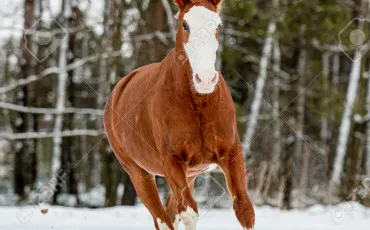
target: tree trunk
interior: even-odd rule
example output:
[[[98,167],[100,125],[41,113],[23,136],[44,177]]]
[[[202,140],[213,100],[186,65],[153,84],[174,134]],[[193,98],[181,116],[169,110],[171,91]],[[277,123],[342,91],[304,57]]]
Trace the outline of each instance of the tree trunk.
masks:
[[[308,58],[307,57],[307,52],[304,47],[305,43],[306,42],[302,41],[302,47],[299,55],[298,66],[298,71],[297,96],[297,103],[296,105],[297,117],[295,133],[295,151],[294,151],[296,159],[301,159],[303,151],[304,128],[305,109],[305,105],[306,97],[304,89],[305,89],[305,84],[307,65]],[[304,31],[302,31],[301,39],[304,40]]]
[[[117,188],[120,180],[117,178],[121,177],[122,170],[120,169],[121,167],[116,158],[113,152],[110,150],[108,140],[104,139],[101,144],[100,149],[100,154],[101,152],[103,162],[102,173],[104,175],[103,182],[104,183],[106,192],[105,197],[105,206],[112,206],[116,205],[117,201]],[[111,21],[114,23],[109,27],[105,27],[105,33],[108,38],[107,43],[111,43],[110,49],[116,51],[121,50],[122,42],[122,25],[124,6],[125,3],[120,1],[108,2],[107,0],[105,7],[105,20]],[[113,89],[119,78],[118,77],[124,74],[120,67],[121,61],[121,57],[117,56],[112,60],[108,60],[107,63],[101,62],[101,68],[105,68],[104,65],[106,64],[108,69],[106,78],[110,80],[109,91],[104,88],[100,88],[100,90],[107,92],[107,91],[111,92]],[[105,69],[100,69],[100,74],[104,74]],[[102,102],[97,101],[98,104]],[[104,77],[100,75],[102,78]],[[109,95],[105,95],[106,97]]]
[[[366,149],[366,158],[365,156],[366,161],[366,163],[365,161],[367,171],[367,175],[370,175],[370,67],[369,70],[367,74],[368,77],[367,82],[368,80],[367,91],[366,105],[367,123],[367,132]]]
[[[356,50],[352,61],[351,72],[349,78],[349,83],[347,91],[346,101],[343,114],[342,120],[339,131],[338,143],[337,147],[332,176],[330,182],[330,189],[331,193],[334,193],[337,187],[340,186],[341,175],[345,159],[347,147],[349,140],[349,135],[351,131],[352,116],[353,112],[353,108],[357,95],[358,88],[359,82],[361,75],[361,68],[362,64],[363,56],[361,48],[356,48]],[[356,17],[361,17],[358,23],[358,30],[362,30],[364,26],[364,23],[366,23],[367,11],[363,12],[354,11],[355,14],[360,14]],[[364,0],[361,0],[358,2],[361,8],[366,8],[368,2]]]
[[[249,123],[245,133],[244,142],[243,140],[244,153],[245,159],[250,151],[251,144],[255,131],[257,124],[259,113],[263,98],[263,93],[267,76],[267,71],[270,58],[272,54],[273,36],[276,30],[276,22],[274,17],[268,26],[266,39],[264,45],[259,67],[259,75],[257,79],[253,101],[251,107]],[[273,0],[273,5],[275,9],[278,5],[280,0]]]
[[[304,148],[303,153],[303,160],[301,173],[299,186],[301,194],[299,194],[304,196],[306,195],[307,183],[308,185],[309,172],[310,160],[311,150],[310,148],[306,143],[303,148]]]
[[[331,125],[330,130],[330,138],[327,143],[328,147],[327,154],[325,159],[326,161],[325,165],[326,169],[326,179],[325,183],[327,186],[331,176],[334,163],[334,158],[335,152],[332,150],[337,147],[335,146],[336,140],[334,140],[337,135],[338,131],[338,129],[335,125]],[[331,88],[331,92],[330,90],[331,95],[338,95],[340,78],[340,56],[337,52],[333,56],[332,73]],[[335,102],[331,100],[330,107],[330,119],[334,124],[335,122]]]
[[[279,45],[279,42],[275,40],[273,50],[273,71],[274,75],[273,84],[272,100],[273,106],[273,146],[271,152],[271,158],[264,190],[263,195],[263,199],[265,203],[268,198],[269,190],[272,183],[278,184],[278,172],[281,166],[280,162],[281,152],[281,120],[279,116],[280,108],[280,79],[279,75],[281,63],[281,53]]]
[[[294,142],[288,142],[285,148],[287,152],[283,154],[282,162],[284,162],[284,167],[282,167],[282,176],[281,193],[281,198],[279,206],[281,210],[287,210],[291,209],[291,204],[293,185],[293,167],[294,159],[292,152],[294,144]]]
[[[25,198],[25,186],[32,186],[36,176],[35,166],[36,158],[36,140],[25,140],[18,143],[15,151],[14,166],[14,183],[15,181],[14,189],[15,193],[19,195],[21,198]],[[21,42],[22,56],[21,72],[22,72],[24,78],[35,73],[35,60],[32,55],[35,54],[35,47],[32,40],[33,38],[32,34],[25,33]],[[19,115],[21,122],[14,124],[16,132],[22,133],[34,130],[35,124],[34,118],[32,115],[21,113]],[[35,20],[34,9],[35,11],[35,4],[34,0],[25,0],[24,9],[24,30],[26,31],[31,28]],[[21,91],[22,93],[18,95],[18,104],[25,106],[33,106],[35,99],[32,85],[22,87]]]
[[[325,155],[327,155],[328,151],[327,143],[329,138],[329,123],[328,119],[329,113],[330,115],[329,108],[328,97],[324,95],[329,91],[329,87],[328,82],[329,84],[330,64],[330,54],[326,51],[322,56],[323,79],[323,80],[323,93],[322,91],[324,98],[322,101],[321,129],[320,133],[321,145],[321,149],[325,150]]]
[[[171,43],[166,44],[157,38],[143,42],[138,42],[141,44],[135,44],[137,47],[135,53],[137,52],[137,65],[141,66],[160,61],[166,56],[169,50]],[[146,23],[139,27],[139,32],[143,34],[150,33],[158,31],[162,31],[166,28],[168,17],[166,19],[166,11],[165,7],[160,0],[151,0],[149,4],[148,8],[146,12],[142,14],[142,20],[146,22]],[[155,18],[155,20],[151,19]]]
[[[125,172],[123,183],[124,187],[124,191],[121,202],[121,205],[133,206],[136,205],[137,196],[136,191],[128,175]]]
[[[353,107],[355,101],[357,96],[358,83],[360,78],[361,73],[361,69],[362,55],[360,50],[356,50],[355,57],[352,67],[347,93],[343,116],[339,131],[338,143],[336,151],[335,161],[334,162],[333,171],[330,182],[330,188],[333,193],[336,187],[336,186],[340,184],[340,176],[343,170],[343,166],[350,132],[351,132],[351,126]]]
[[[105,149],[99,149],[102,154],[102,165],[103,163],[102,172],[102,181],[104,185],[105,189],[105,206],[107,207],[111,207],[116,205],[117,203],[117,189],[119,181],[119,177],[121,177],[121,172],[120,165],[112,152]],[[107,139],[103,139],[100,148],[106,148],[109,144]]]
[[[78,138],[74,137],[64,137],[62,146],[64,158],[66,159],[65,164],[63,167],[66,171],[68,180],[68,187],[66,192],[74,197],[76,205],[79,205],[78,188],[78,183],[77,178],[80,178],[77,174],[77,168],[74,167],[74,164],[83,156],[78,156],[80,152],[78,141],[77,143]],[[74,75],[78,75],[80,73],[75,70],[69,70],[68,73],[68,80],[66,96],[69,105],[74,108],[77,107],[75,95],[75,92],[77,92],[76,86],[73,80]],[[69,38],[69,42],[68,47],[70,52],[67,58],[68,64],[72,63],[78,58],[80,50],[75,46],[79,46],[79,41],[75,33],[71,33]],[[74,28],[81,26],[80,24],[81,18],[81,14],[77,6],[64,5],[65,7],[69,7],[72,13],[68,19],[68,26]],[[66,114],[64,120],[64,127],[68,130],[72,130],[76,128],[74,122],[76,118],[74,114]],[[67,2],[64,4],[68,4],[68,0]]]
[[[296,109],[297,115],[295,131],[295,142],[294,159],[297,159],[297,162],[300,162],[300,165],[299,169],[304,169],[304,165],[309,163],[305,161],[303,145],[304,141],[304,135],[305,113],[305,107],[306,99],[305,86],[305,82],[307,75],[307,70],[308,54],[305,46],[306,44],[306,40],[305,36],[306,30],[306,26],[302,25],[300,29],[300,43],[301,47],[298,59],[298,66],[297,70],[298,74],[297,91],[297,98]],[[301,182],[300,186],[301,192],[306,192],[304,187],[305,183],[303,183],[304,177],[304,172],[301,170]],[[293,184],[293,182],[286,182],[289,184]],[[293,177],[288,177],[289,179]]]
[[[348,149],[351,149],[346,153],[346,157],[344,163],[346,167],[344,167],[341,177],[340,191],[340,195],[342,199],[347,200],[357,200],[355,192],[358,185],[361,180],[362,167],[361,163],[363,159],[363,155],[364,149],[366,126],[362,123],[355,123],[352,134],[353,138],[351,140],[348,144]]]
[[[57,191],[53,197],[53,203],[57,203],[57,195],[60,191],[62,182],[59,179],[62,172],[62,165],[63,151],[62,146],[63,139],[61,134],[63,127],[63,115],[62,113],[65,108],[67,97],[67,89],[68,75],[67,71],[63,70],[58,75],[58,84],[56,98],[56,108],[60,113],[55,116],[54,129],[53,146],[53,150],[51,172],[51,177],[52,181],[56,181],[57,184],[51,186],[57,186]],[[60,69],[65,69],[67,62],[67,57],[69,41],[69,35],[66,35],[65,39],[62,40],[60,45],[58,65]],[[63,24],[65,28],[68,28],[68,20],[71,16],[71,11],[67,8],[71,6],[70,5],[68,0],[63,0],[63,18],[64,22]],[[52,189],[55,190],[55,188]]]

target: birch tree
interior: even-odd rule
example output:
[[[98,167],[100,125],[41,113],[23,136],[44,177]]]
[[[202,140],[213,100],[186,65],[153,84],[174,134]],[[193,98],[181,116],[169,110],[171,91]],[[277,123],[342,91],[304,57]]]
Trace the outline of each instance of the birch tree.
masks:
[[[267,33],[263,48],[262,56],[260,60],[259,69],[259,74],[257,79],[255,88],[254,92],[254,96],[251,107],[249,123],[245,133],[243,144],[245,158],[250,151],[251,142],[253,138],[256,129],[259,113],[263,98],[263,93],[267,76],[267,72],[269,63],[272,53],[273,37],[275,33],[276,29],[276,18],[273,18],[270,22],[268,26]],[[278,8],[279,0],[273,0],[273,4],[274,8]]]
[[[340,176],[342,172],[343,168],[344,160],[347,148],[349,137],[351,131],[351,127],[353,110],[353,106],[356,100],[359,81],[361,74],[362,52],[358,48],[355,52],[350,74],[349,79],[349,84],[347,90],[346,101],[344,106],[344,110],[341,123],[339,130],[338,142],[337,146],[332,175],[330,181],[330,186],[332,192],[335,188],[340,182]],[[362,28],[360,24],[359,26],[360,30]]]
[[[62,144],[63,138],[61,134],[63,127],[63,113],[62,113],[65,108],[68,76],[68,72],[65,70],[58,74],[57,88],[56,99],[56,108],[60,113],[55,116],[54,129],[53,145],[53,149],[51,169],[51,177],[54,182],[58,177],[59,172],[61,168]],[[61,42],[59,49],[59,58],[58,64],[59,68],[64,69],[66,68],[67,62],[67,56],[69,41],[69,35],[67,35]],[[68,25],[68,18],[71,17],[71,13],[69,1],[66,0],[62,2],[66,5],[63,6],[63,15],[64,25],[67,29]]]
[[[327,154],[327,142],[329,138],[329,123],[328,119],[329,109],[328,97],[324,96],[324,98],[322,102],[321,128],[320,135],[321,143],[321,147]],[[326,52],[322,55],[322,60],[323,88],[323,95],[329,90],[328,81],[329,83],[330,65],[330,53]]]
[[[62,147],[63,151],[62,156],[62,169],[67,167],[66,176],[69,179],[66,187],[66,191],[70,196],[70,200],[74,200],[79,205],[79,198],[78,187],[81,187],[79,183],[79,178],[77,169],[73,166],[77,161],[83,157],[81,151],[78,138],[66,137],[63,141]],[[82,53],[79,46],[81,43],[81,37],[76,35],[78,33],[69,33],[68,42],[68,46],[67,65],[71,64],[77,59],[79,59]],[[79,73],[78,69],[76,70],[71,70],[67,72],[68,76],[66,98],[66,103],[72,107],[77,107],[76,97],[77,89],[77,85],[74,79]],[[81,26],[82,14],[78,7],[69,0],[66,1],[64,6],[69,8],[64,10],[70,11],[68,19],[68,27],[77,28]],[[75,114],[66,114],[63,118],[64,129],[73,130],[77,128],[76,125],[78,118]]]

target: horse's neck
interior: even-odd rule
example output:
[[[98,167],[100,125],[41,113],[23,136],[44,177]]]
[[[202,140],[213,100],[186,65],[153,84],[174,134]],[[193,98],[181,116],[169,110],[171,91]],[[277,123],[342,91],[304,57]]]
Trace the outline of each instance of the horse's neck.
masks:
[[[190,65],[188,61],[183,63],[176,63],[176,56],[177,54],[175,49],[174,49],[163,59],[162,64],[164,70],[165,68],[165,78],[166,83],[171,85],[171,87],[165,87],[171,89],[175,92],[178,93],[182,92],[183,93],[187,93],[191,88],[192,71]]]

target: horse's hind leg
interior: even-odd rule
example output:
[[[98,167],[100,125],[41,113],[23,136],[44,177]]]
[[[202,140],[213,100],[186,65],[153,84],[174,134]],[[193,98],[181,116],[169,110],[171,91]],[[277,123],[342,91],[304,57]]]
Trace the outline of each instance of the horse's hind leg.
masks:
[[[155,225],[157,230],[174,230],[172,222],[170,218],[162,205],[155,182],[154,176],[150,174],[138,166],[136,165],[133,167],[129,167],[128,173],[137,193],[140,198],[142,202],[147,208],[150,212],[153,217]]]

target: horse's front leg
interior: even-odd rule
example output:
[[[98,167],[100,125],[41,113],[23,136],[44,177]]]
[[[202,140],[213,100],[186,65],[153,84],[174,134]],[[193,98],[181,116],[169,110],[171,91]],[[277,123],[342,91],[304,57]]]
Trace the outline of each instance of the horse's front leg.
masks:
[[[220,160],[219,165],[222,169],[225,175],[226,180],[228,188],[233,198],[233,207],[237,218],[244,230],[251,230],[254,226],[255,216],[253,207],[248,195],[247,189],[246,176],[246,172],[244,166],[244,159],[241,147],[233,152],[227,156]]]
[[[196,230],[196,224],[199,216],[198,211],[197,204],[192,195],[192,191],[193,185],[194,180],[187,180],[186,173],[187,169],[185,164],[183,163],[181,159],[174,155],[166,158],[164,166],[166,179],[170,187],[175,200],[177,201],[177,211],[181,218],[185,226],[186,230]]]

